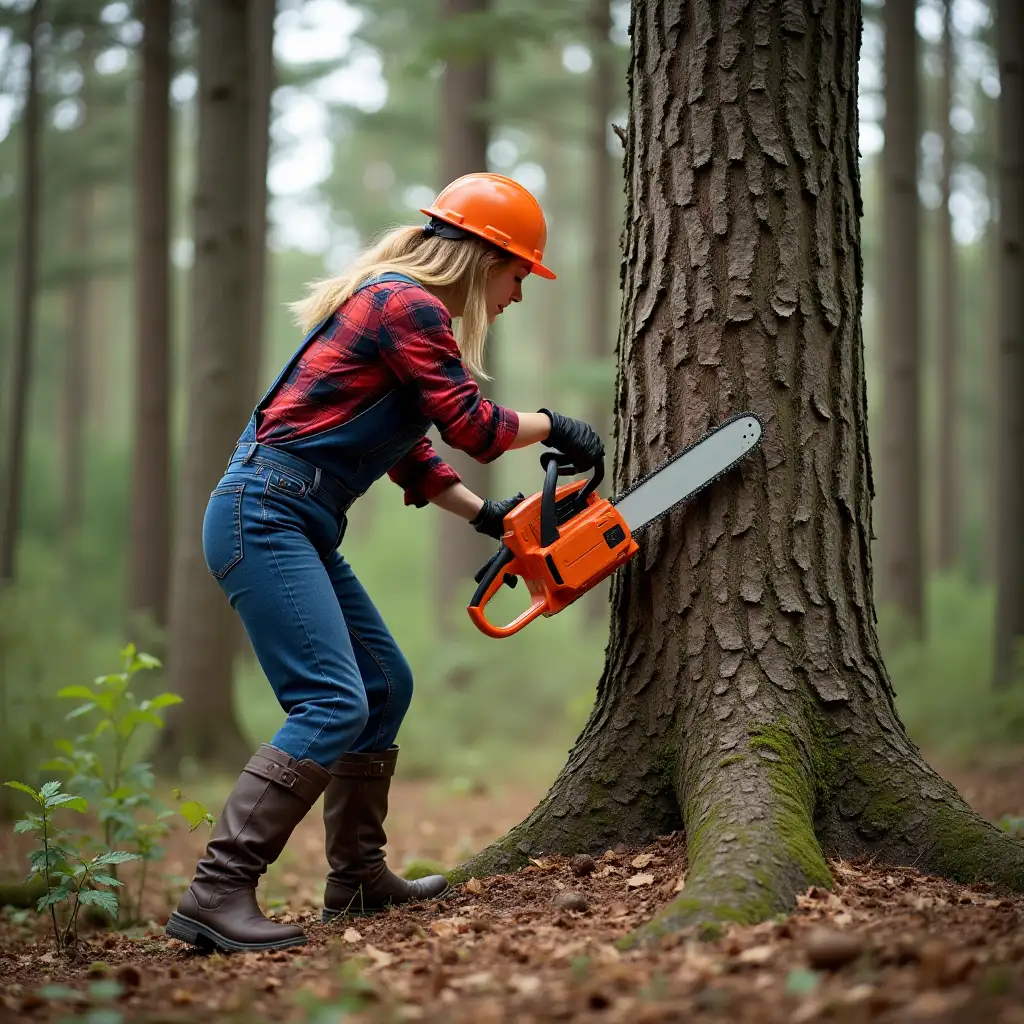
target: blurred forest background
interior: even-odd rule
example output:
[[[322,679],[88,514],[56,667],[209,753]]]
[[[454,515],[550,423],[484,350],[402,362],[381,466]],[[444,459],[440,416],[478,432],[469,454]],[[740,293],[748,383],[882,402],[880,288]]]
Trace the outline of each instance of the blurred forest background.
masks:
[[[236,772],[255,745],[271,736],[282,716],[239,627],[198,557],[202,507],[256,401],[301,340],[286,307],[311,280],[340,268],[359,246],[390,224],[422,221],[418,209],[455,175],[484,167],[516,177],[543,201],[556,283],[527,280],[524,302],[504,315],[491,340],[489,395],[517,409],[551,406],[590,419],[610,438],[623,204],[621,125],[626,121],[629,4],[617,0],[140,0],[3,0],[0,4],[0,339],[4,456],[0,610],[0,778],[37,778],[35,766],[67,728],[57,690],[117,668],[119,648],[130,638],[165,662],[148,685],[183,695],[151,752],[159,766],[194,780],[210,765]],[[865,328],[875,482],[875,578],[884,650],[904,722],[924,750],[960,755],[1011,747],[1024,739],[1024,685],[1018,663],[996,667],[996,351],[999,267],[997,189],[999,82],[993,8],[986,0],[918,0],[915,31],[887,36],[885,7],[865,2],[860,80]],[[400,490],[384,479],[354,508],[343,548],[413,664],[418,689],[402,734],[403,772],[469,788],[508,778],[550,781],[591,708],[608,638],[606,589],[502,642],[476,634],[463,611],[489,547],[465,524],[434,509],[403,508]],[[886,416],[907,393],[884,393],[888,330],[905,339],[921,434],[919,480],[885,473]],[[535,448],[468,471],[467,483],[493,498],[539,488]],[[886,170],[899,145],[915,181],[898,216],[886,213],[886,188],[898,194],[900,168]],[[922,558],[886,559],[886,542],[905,553],[908,536]],[[503,597],[505,613],[524,600],[521,587]],[[890,59],[907,72],[885,81]]]

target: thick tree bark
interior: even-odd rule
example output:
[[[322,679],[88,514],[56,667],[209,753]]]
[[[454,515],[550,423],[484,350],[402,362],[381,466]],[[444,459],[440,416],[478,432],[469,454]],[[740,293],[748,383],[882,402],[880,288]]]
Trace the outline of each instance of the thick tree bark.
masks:
[[[170,207],[170,152],[171,130],[170,99],[170,51],[172,0],[146,0],[142,8],[141,87],[138,111],[138,146],[136,166],[135,384],[134,391],[132,481],[129,533],[128,608],[133,615],[146,616],[159,628],[167,625],[171,531],[170,407],[171,397]]]
[[[1000,237],[997,425],[995,442],[997,451],[996,514],[997,553],[996,570],[997,596],[995,670],[994,685],[1006,688],[1020,675],[1024,627],[1024,437],[1024,235],[1024,130],[1021,126],[1021,112],[1024,108],[1024,16],[1020,3],[1005,0],[997,8],[998,56],[1001,88],[999,102],[999,231]]]
[[[619,842],[638,846],[682,825],[688,837],[686,888],[635,939],[707,921],[755,921],[789,908],[807,884],[831,885],[825,856],[871,854],[880,860],[1013,888],[1024,886],[1024,847],[978,817],[924,762],[899,721],[877,639],[872,599],[870,468],[861,320],[862,286],[857,104],[860,5],[842,0],[757,0],[747,5],[644,1],[633,6],[623,318],[618,343],[616,491],[621,490],[730,414],[751,409],[766,423],[762,449],[701,497],[641,534],[641,553],[614,578],[609,650],[593,713],[548,795],[525,821],[454,873],[456,878],[514,868],[542,852],[600,851]]]
[[[250,304],[249,191],[252,177],[249,165],[250,102],[247,70],[250,8],[247,0],[205,0],[199,7],[199,131],[195,204],[195,256],[193,286],[193,322],[188,371],[188,416],[172,566],[168,662],[169,688],[184,697],[162,734],[158,760],[165,767],[188,755],[202,762],[238,765],[248,754],[233,707],[233,659],[237,648],[234,613],[205,565],[201,534],[206,505],[251,411],[251,398],[239,369],[247,357]]]
[[[21,211],[16,292],[15,331],[9,375],[9,417],[6,433],[3,495],[0,504],[0,586],[15,579],[17,542],[20,529],[20,514],[31,370],[32,339],[34,330],[39,239],[40,119],[38,30],[42,19],[43,0],[34,0],[27,14],[27,34],[29,54],[26,78],[26,95],[20,129],[21,133],[20,206]]]
[[[940,209],[939,266],[938,298],[939,302],[938,339],[937,513],[935,564],[940,571],[949,571],[959,562],[960,485],[959,462],[959,405],[957,387],[958,316],[956,258],[950,206],[951,184],[954,162],[954,134],[951,122],[954,78],[956,71],[952,32],[952,0],[945,0],[942,48],[942,88],[939,106],[941,119],[942,151],[942,204]]]
[[[440,110],[441,175],[445,184],[464,174],[486,170],[490,127],[480,108],[490,100],[492,68],[489,56],[479,54],[468,60],[451,57],[447,62],[441,83]],[[474,574],[493,552],[495,542],[476,533],[461,518],[442,512],[438,518],[438,540],[435,572],[438,625],[443,630],[450,630],[465,617],[457,616],[459,596],[472,591]],[[438,438],[437,451],[459,472],[465,486],[482,497],[492,497],[490,466],[481,464],[465,453],[452,448]],[[444,19],[454,19],[486,12],[490,0],[443,0]],[[453,684],[462,685],[461,673],[452,676]]]
[[[885,33],[885,145],[882,157],[883,177],[882,289],[883,331],[881,350],[882,380],[882,418],[879,550],[880,557],[879,598],[902,614],[910,634],[920,634],[923,618],[923,555],[921,506],[919,248],[919,203],[917,193],[918,96],[915,0],[888,0],[883,10]]]

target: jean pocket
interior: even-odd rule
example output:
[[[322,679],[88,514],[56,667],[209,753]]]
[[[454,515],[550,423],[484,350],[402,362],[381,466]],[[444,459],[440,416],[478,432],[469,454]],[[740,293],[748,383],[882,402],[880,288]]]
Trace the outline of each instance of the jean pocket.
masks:
[[[204,555],[208,569],[217,579],[224,579],[230,570],[242,560],[243,554],[241,512],[241,504],[245,484],[220,485],[212,492],[204,517],[202,538]]]
[[[273,466],[267,466],[267,480],[264,493],[268,496],[275,494],[284,495],[294,498],[303,498],[307,494],[308,488],[307,483],[296,476],[287,473]]]

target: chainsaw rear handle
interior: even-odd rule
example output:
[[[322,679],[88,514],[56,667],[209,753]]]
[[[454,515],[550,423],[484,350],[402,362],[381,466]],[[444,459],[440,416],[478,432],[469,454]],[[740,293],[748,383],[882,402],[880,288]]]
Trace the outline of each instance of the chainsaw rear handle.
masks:
[[[542,492],[540,525],[542,546],[548,547],[558,539],[556,499],[557,477],[563,475],[574,475],[577,471],[570,457],[556,451],[541,453],[540,461],[545,470],[545,479]],[[574,514],[585,507],[588,497],[604,478],[604,461],[601,457],[594,464],[593,475],[584,487],[569,499],[575,506]]]
[[[534,594],[530,606],[521,614],[505,626],[498,626],[488,620],[484,609],[503,583],[514,587],[520,574],[516,572],[514,563],[517,556],[503,544],[484,567],[477,574],[478,586],[468,606],[468,612],[472,621],[485,634],[495,638],[504,638],[514,634],[545,611],[547,604],[544,594]]]

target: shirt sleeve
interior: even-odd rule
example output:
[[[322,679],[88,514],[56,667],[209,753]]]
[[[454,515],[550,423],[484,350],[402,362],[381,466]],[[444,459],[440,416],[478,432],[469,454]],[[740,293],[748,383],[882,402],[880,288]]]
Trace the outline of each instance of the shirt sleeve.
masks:
[[[407,285],[391,289],[382,310],[379,342],[383,358],[402,383],[416,388],[420,409],[435,424],[446,443],[467,453],[481,463],[491,462],[510,448],[518,432],[519,424],[516,412],[486,399],[464,365],[451,328],[451,319],[442,303],[419,286]]]
[[[404,504],[421,508],[450,486],[461,481],[461,477],[453,467],[444,462],[428,438],[424,436],[388,472],[388,477],[405,491]]]

